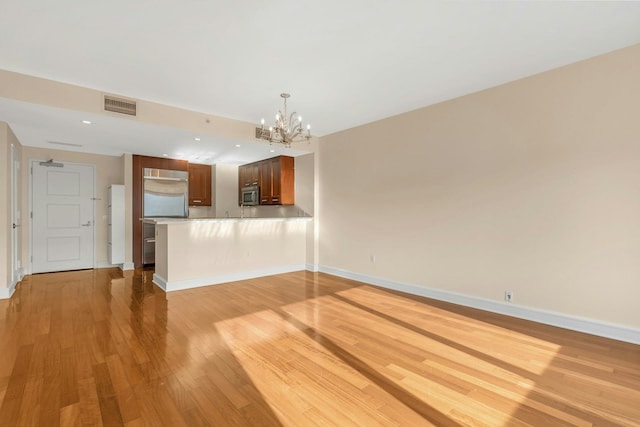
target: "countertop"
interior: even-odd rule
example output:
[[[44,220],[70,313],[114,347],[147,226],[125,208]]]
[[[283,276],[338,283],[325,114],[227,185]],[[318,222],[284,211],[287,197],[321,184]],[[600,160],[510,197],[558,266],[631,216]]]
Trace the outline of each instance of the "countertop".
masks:
[[[176,224],[192,222],[228,222],[251,221],[268,221],[272,222],[291,221],[309,221],[313,219],[311,216],[298,216],[294,217],[226,217],[218,218],[220,217],[206,218],[141,218],[142,223],[165,224]]]

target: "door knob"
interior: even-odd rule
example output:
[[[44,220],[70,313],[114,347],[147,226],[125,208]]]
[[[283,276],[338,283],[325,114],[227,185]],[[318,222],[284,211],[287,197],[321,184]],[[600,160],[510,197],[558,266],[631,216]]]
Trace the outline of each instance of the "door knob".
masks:
[[[81,224],[81,226],[88,227],[86,226],[91,226],[91,221],[89,221],[85,224]]]
[[[15,229],[21,225],[13,223],[12,226],[13,229]]]

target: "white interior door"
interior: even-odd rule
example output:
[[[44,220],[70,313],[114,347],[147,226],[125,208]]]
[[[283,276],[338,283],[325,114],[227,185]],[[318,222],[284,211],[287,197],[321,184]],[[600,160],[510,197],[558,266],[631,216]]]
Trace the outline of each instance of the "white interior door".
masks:
[[[32,272],[36,273],[93,268],[94,260],[94,188],[95,170],[92,165],[33,161],[32,169]]]
[[[16,283],[22,279],[22,272],[20,260],[21,242],[19,232],[21,224],[21,216],[20,207],[18,202],[19,186],[20,161],[16,148],[12,143],[11,148],[12,169],[11,172],[11,202],[12,228],[11,232],[12,246],[11,244],[12,251],[11,255],[12,263],[11,280],[12,285]]]

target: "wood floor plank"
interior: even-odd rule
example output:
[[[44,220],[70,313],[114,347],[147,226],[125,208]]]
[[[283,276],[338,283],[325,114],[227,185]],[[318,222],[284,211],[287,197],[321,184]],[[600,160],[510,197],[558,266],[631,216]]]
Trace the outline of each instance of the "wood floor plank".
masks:
[[[60,408],[60,425],[67,427],[81,427],[82,425],[80,414],[80,406],[78,403],[66,406]]]
[[[217,426],[290,426],[295,427],[318,426],[640,426],[640,346],[583,334],[384,289],[320,273],[297,272],[165,294],[151,282],[151,270],[101,269],[26,276],[10,300],[0,300],[0,426]]]

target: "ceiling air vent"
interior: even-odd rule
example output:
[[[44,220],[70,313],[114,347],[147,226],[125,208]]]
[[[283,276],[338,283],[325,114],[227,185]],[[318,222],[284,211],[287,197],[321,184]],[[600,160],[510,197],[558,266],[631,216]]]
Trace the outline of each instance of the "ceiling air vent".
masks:
[[[270,130],[259,127],[256,127],[255,130],[255,135],[256,139],[263,139],[268,140],[269,138],[269,131]]]
[[[136,102],[131,100],[105,95],[104,98],[104,110],[129,115],[136,116]]]

